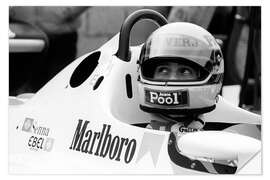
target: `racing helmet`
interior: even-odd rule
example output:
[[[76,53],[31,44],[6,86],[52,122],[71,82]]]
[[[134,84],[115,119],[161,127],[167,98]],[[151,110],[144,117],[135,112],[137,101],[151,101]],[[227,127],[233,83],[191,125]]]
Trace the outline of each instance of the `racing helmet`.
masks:
[[[220,48],[214,37],[208,31],[197,25],[185,22],[178,22],[165,25],[156,30],[151,34],[142,47],[140,56],[138,62],[138,85],[140,108],[144,111],[152,113],[175,114],[200,114],[209,112],[213,110],[218,99],[218,95],[221,89],[222,85],[224,70],[224,62],[222,53]],[[169,74],[175,74],[171,77]]]

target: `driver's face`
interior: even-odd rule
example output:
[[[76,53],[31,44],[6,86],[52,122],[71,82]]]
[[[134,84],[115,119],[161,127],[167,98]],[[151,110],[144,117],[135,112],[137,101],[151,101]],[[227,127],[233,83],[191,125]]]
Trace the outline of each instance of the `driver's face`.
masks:
[[[198,77],[198,75],[194,68],[184,65],[173,62],[166,62],[156,67],[154,73],[154,79],[165,80],[196,80]]]

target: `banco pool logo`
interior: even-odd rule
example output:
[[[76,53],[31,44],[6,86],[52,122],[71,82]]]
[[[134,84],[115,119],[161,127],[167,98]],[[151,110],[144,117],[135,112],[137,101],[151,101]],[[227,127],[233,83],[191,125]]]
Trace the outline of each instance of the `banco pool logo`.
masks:
[[[176,91],[158,91],[147,89],[145,89],[145,102],[149,104],[163,105],[170,106],[183,106],[188,104],[188,93],[186,90]]]

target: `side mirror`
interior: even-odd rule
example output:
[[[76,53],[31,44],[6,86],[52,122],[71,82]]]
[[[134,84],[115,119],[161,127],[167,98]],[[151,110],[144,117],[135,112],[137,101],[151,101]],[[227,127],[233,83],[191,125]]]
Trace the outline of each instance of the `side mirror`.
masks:
[[[171,160],[173,162],[177,165],[183,168],[190,169],[197,171],[208,173],[217,174],[234,174],[240,170],[243,167],[254,157],[260,152],[261,146],[261,142],[258,140],[253,138],[238,134],[222,131],[202,131],[198,132],[194,132],[185,134],[186,135],[177,136],[173,133],[170,134],[168,146],[168,153]],[[257,157],[257,161],[261,161]]]
[[[184,135],[177,140],[177,145],[179,149],[183,154],[196,158],[204,157],[209,159],[220,160],[241,160],[238,158],[247,158],[252,156],[256,154],[261,148],[261,142],[257,139],[238,134],[222,131],[199,131],[201,132],[189,133]]]

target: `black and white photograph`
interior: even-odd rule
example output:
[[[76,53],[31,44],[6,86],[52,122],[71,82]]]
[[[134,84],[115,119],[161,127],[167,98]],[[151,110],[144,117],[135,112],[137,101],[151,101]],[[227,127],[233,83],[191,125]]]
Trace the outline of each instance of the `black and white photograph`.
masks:
[[[262,117],[261,88],[261,20],[262,5],[212,5],[206,6],[198,5],[186,6],[177,5],[161,6],[153,4],[153,6],[145,5],[94,6],[78,5],[46,5],[8,5],[8,71],[8,125],[8,175],[49,175],[54,174],[77,175],[263,175],[262,121]],[[264,135],[264,142],[269,139]]]

